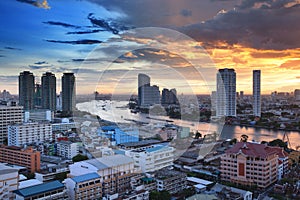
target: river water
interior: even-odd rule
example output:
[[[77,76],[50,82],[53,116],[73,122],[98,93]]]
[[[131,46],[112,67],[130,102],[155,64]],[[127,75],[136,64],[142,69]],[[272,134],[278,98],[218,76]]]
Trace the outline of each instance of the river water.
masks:
[[[129,120],[134,120],[151,124],[155,126],[163,125],[167,122],[163,121],[167,119],[174,121],[171,123],[181,126],[189,127],[194,133],[197,129],[202,135],[209,134],[216,131],[221,133],[220,138],[225,139],[230,139],[235,138],[240,139],[241,135],[245,134],[249,136],[249,140],[253,140],[258,142],[265,141],[270,141],[276,139],[283,139],[284,133],[288,136],[292,149],[300,145],[300,133],[295,131],[270,130],[261,128],[247,127],[234,126],[228,125],[222,125],[214,123],[192,122],[176,119],[170,119],[166,116],[164,117],[152,116],[148,114],[138,113],[131,113],[129,109],[125,106],[129,103],[126,101],[98,101],[94,100],[89,102],[79,103],[76,106],[78,110],[89,112],[89,113],[100,116],[103,119],[117,123],[135,123]],[[151,119],[147,118],[151,116]]]

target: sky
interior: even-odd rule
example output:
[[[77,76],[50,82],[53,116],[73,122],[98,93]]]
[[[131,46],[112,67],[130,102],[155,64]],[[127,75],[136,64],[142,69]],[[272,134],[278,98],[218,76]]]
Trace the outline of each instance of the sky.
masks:
[[[300,87],[300,0],[203,0],[199,1],[189,0],[33,0],[10,0],[0,2],[0,90],[7,90],[14,94],[18,94],[18,76],[21,71],[28,70],[34,73],[38,84],[42,74],[48,71],[55,73],[57,80],[57,91],[60,92],[62,72],[75,72],[77,87],[77,94],[90,94],[96,90],[102,93],[131,94],[137,93],[137,73],[144,73],[151,76],[151,84],[155,84],[161,88],[176,88],[178,93],[191,94],[189,93],[207,94],[215,89],[215,81],[217,69],[224,68],[234,68],[237,74],[237,91],[243,91],[247,94],[252,94],[252,70],[260,69],[262,74],[262,94],[269,94],[273,91],[280,91],[291,92]]]

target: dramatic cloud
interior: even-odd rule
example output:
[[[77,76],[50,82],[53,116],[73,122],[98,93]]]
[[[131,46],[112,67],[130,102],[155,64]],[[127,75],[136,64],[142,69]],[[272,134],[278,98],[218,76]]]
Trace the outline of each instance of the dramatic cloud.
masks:
[[[40,8],[49,9],[51,8],[48,4],[47,0],[42,0],[44,1],[38,0],[16,0],[19,2],[26,3],[34,6]]]
[[[97,33],[105,30],[96,29],[94,30],[90,30],[82,31],[68,32],[65,34],[86,34]]]
[[[33,63],[36,65],[41,65],[48,64],[48,62],[44,61],[40,61],[38,62]]]
[[[54,25],[55,26],[59,26],[67,28],[76,28],[77,29],[82,27],[80,26],[74,25],[62,22],[52,21],[48,21],[46,22],[42,22],[45,24]]]
[[[45,41],[55,43],[70,44],[75,45],[79,44],[77,45],[86,44],[90,45],[93,44],[98,44],[103,42],[98,40],[82,39],[84,40],[68,41],[52,40],[47,40]]]
[[[18,50],[19,51],[23,49],[12,47],[7,46],[5,47],[4,48],[4,49],[13,50]]]

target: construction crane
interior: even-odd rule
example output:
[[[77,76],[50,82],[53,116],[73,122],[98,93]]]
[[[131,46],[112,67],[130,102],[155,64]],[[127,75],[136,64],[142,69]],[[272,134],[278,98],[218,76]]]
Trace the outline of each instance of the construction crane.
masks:
[[[288,135],[285,131],[283,137],[282,141],[286,143],[288,148],[292,148]]]

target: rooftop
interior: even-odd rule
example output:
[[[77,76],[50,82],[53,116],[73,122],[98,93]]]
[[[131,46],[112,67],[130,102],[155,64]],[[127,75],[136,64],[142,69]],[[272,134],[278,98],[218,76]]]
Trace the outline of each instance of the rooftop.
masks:
[[[204,185],[209,185],[214,183],[203,179],[202,179],[194,177],[187,177],[187,181],[188,181]]]
[[[93,179],[100,178],[100,176],[96,173],[88,173],[90,174],[86,174],[79,176],[78,176],[71,178],[71,179],[77,183],[88,181]]]
[[[19,195],[24,197],[28,197],[43,193],[54,190],[62,188],[64,188],[64,185],[58,181],[57,180],[55,181],[49,182],[33,186],[17,190],[16,190],[13,192]]]
[[[117,166],[122,165],[133,163],[134,163],[133,159],[127,156],[119,154],[115,154],[117,155],[108,156],[94,159],[83,161],[81,162],[85,162],[90,164],[94,166],[99,170]]]

